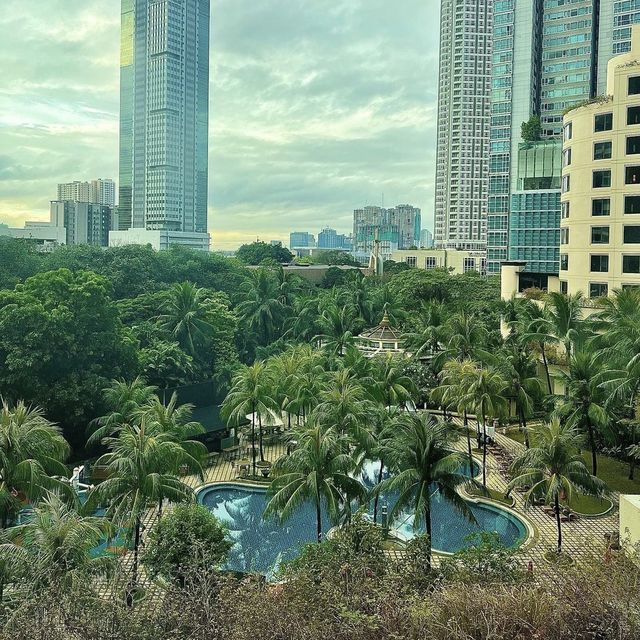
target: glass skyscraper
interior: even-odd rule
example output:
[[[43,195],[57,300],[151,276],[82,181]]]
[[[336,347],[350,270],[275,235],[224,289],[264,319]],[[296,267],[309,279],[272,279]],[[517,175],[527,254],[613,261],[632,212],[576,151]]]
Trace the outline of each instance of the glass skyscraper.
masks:
[[[210,0],[121,0],[121,68],[119,230],[137,229],[156,230],[180,237],[180,233],[188,233],[192,237],[207,233],[209,72],[209,40]]]

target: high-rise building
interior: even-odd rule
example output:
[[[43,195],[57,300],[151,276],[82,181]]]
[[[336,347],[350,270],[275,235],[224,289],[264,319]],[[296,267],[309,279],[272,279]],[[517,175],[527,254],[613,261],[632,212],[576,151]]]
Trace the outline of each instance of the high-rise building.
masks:
[[[315,248],[315,239],[312,233],[306,232],[291,232],[290,234],[289,249],[306,248]]]
[[[196,238],[195,247],[200,248],[209,244],[197,234],[207,234],[209,70],[209,40],[210,0],[122,0],[121,9],[120,152],[119,221],[118,243],[128,241],[122,231],[133,229],[163,232],[163,236],[181,243],[190,238]]]
[[[428,229],[422,229],[420,236],[420,247],[426,249],[432,249],[434,246],[434,241],[432,232]]]
[[[93,203],[65,200],[67,201],[52,201],[50,205],[50,224],[56,227],[64,227],[66,231],[66,244],[70,245],[77,244],[87,244],[108,247],[112,213],[113,211],[110,206]]]
[[[376,206],[366,206],[361,209],[354,210],[353,236],[355,253],[367,257],[373,250],[375,241],[379,240],[386,255],[397,249],[408,249],[420,245],[421,219],[421,210],[408,204],[402,204],[388,209]]]
[[[482,250],[486,249],[488,172],[491,82],[491,66],[494,0],[441,0],[436,170],[435,227],[436,247],[469,250]]]
[[[552,241],[556,234],[547,231],[551,228],[551,218],[555,216],[557,230],[560,224],[560,189],[519,189],[518,161],[522,157],[521,144],[554,139],[557,143],[553,148],[559,157],[553,163],[555,172],[559,165],[562,115],[567,108],[604,92],[603,79],[607,61],[613,54],[614,8],[627,3],[595,0],[574,0],[570,3],[553,0],[510,0],[495,3],[493,42],[487,250],[488,272],[498,273],[503,260],[525,260],[521,242],[523,229],[533,230],[538,219],[542,224],[542,236]],[[557,265],[548,260],[553,250],[558,255],[557,246],[540,246],[539,259],[533,259],[527,269],[546,265],[547,273],[557,273]],[[521,126],[532,117],[540,119],[538,132],[528,129],[529,139],[523,140]],[[551,147],[546,146],[539,156],[545,158],[546,168],[539,167],[536,172],[547,171]],[[511,247],[511,239],[518,239],[517,244]],[[557,205],[555,212],[550,208],[554,201]]]
[[[57,193],[57,201],[72,201],[87,202],[101,204],[113,207],[115,206],[115,182],[111,179],[104,179],[100,178],[89,182],[76,181],[69,183],[64,183],[58,184]]]
[[[326,227],[318,234],[317,249],[330,249],[351,250],[351,243],[349,238],[344,234],[338,234],[336,230],[332,228]]]
[[[564,117],[562,189],[562,211],[559,278],[561,291],[570,294],[581,292],[591,298],[610,295],[615,288],[640,287],[640,25],[633,29],[631,50],[612,59],[608,64],[606,98],[568,111]]]

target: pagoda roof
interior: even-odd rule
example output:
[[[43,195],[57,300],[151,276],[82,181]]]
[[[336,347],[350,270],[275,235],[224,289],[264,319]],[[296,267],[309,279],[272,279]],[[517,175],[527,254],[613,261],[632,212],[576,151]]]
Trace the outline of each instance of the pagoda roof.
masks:
[[[402,334],[399,330],[392,327],[389,318],[388,313],[385,311],[383,318],[379,325],[372,328],[366,329],[360,334],[359,338],[371,341],[392,341],[396,342],[402,340]]]

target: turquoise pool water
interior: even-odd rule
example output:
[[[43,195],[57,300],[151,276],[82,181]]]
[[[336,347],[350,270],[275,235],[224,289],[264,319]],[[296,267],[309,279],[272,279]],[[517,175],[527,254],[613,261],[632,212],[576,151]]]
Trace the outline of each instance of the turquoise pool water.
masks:
[[[244,487],[237,485],[218,485],[203,488],[198,494],[198,500],[228,526],[234,543],[230,553],[227,568],[236,571],[251,571],[272,575],[282,561],[295,557],[304,544],[315,541],[316,534],[315,511],[311,504],[304,504],[284,524],[274,519],[263,520],[262,515],[267,503],[266,489]],[[472,522],[456,511],[453,506],[435,491],[432,500],[433,549],[446,552],[455,552],[469,545],[468,535],[484,531],[497,533],[502,543],[508,546],[516,546],[522,543],[527,535],[527,528],[521,520],[505,510],[492,505],[468,503],[477,522]],[[413,518],[410,513],[400,513],[392,525],[399,533],[408,539],[417,534],[413,527]],[[373,487],[377,474],[377,464],[371,463],[366,466],[363,472],[363,483]],[[385,496],[379,504],[387,504],[390,511],[395,501],[393,496]],[[331,526],[323,513],[323,532],[328,531]]]

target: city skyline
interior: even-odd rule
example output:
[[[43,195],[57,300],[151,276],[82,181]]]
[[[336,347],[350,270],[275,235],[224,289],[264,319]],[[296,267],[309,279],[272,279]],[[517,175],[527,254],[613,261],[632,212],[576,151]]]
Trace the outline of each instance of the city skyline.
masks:
[[[424,28],[440,3],[406,0],[400,12],[381,1],[318,2],[310,7],[272,0],[250,9],[245,1],[212,0],[209,217],[214,249],[232,247],[260,236],[286,240],[289,230],[319,221],[342,232],[350,229],[353,208],[360,203],[413,202],[422,209],[426,227],[431,224],[433,205],[438,33]],[[0,44],[0,62],[8,71],[0,98],[0,220],[19,226],[27,219],[46,219],[51,195],[58,183],[118,176],[118,145],[120,14],[119,2],[96,0],[88,4],[73,0],[54,0],[45,6],[30,0],[3,12],[0,24],[13,37]],[[76,16],[71,30],[63,17],[71,11]],[[24,61],[25,51],[36,47],[39,54]]]

